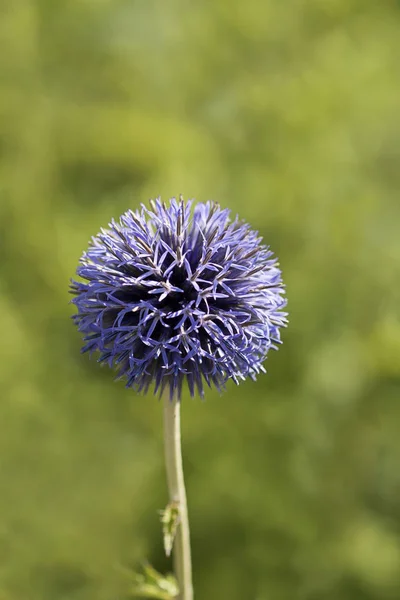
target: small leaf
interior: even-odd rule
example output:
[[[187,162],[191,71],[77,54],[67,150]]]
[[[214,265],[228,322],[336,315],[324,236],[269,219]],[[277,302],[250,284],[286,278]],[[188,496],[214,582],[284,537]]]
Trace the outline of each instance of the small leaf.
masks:
[[[132,573],[133,579],[133,586],[131,593],[133,597],[150,598],[160,600],[173,600],[178,596],[179,590],[175,577],[171,574],[164,576],[156,571],[155,569],[148,564],[143,566],[143,571],[140,573]]]
[[[168,558],[171,554],[176,533],[179,522],[179,506],[177,502],[173,502],[168,504],[164,511],[160,511],[161,515],[161,522],[163,526],[163,533],[164,545],[165,553]]]

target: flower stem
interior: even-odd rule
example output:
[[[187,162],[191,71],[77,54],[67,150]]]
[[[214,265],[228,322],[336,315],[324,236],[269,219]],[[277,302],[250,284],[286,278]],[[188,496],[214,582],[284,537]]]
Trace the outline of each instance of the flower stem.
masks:
[[[177,600],[193,600],[192,571],[191,561],[190,538],[186,493],[184,481],[181,446],[180,417],[180,401],[168,398],[167,394],[164,398],[164,437],[167,478],[169,493],[169,502],[178,504],[179,520],[173,550],[175,574],[177,578],[180,592]]]

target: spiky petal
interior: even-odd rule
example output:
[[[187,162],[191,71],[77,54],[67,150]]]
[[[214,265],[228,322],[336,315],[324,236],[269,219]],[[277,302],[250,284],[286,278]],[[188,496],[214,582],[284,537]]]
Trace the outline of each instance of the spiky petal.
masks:
[[[172,199],[167,205],[158,199],[134,212],[128,211],[93,238],[89,248],[82,256],[76,273],[85,281],[73,281],[71,287],[78,313],[73,317],[86,342],[83,351],[100,351],[99,360],[117,368],[119,377],[126,377],[127,386],[145,392],[153,385],[155,394],[168,388],[170,395],[180,397],[185,378],[192,396],[196,390],[203,396],[203,384],[214,385],[221,391],[229,378],[237,383],[249,376],[254,379],[259,372],[265,371],[262,365],[270,348],[275,348],[280,341],[280,328],[286,324],[286,314],[282,310],[286,304],[280,270],[272,253],[250,226],[236,218],[231,222],[228,209],[223,210],[215,202],[199,203]]]

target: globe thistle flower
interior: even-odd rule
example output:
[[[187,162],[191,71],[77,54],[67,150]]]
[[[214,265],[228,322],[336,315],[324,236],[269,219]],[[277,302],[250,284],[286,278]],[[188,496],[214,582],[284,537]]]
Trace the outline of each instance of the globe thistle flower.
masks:
[[[168,205],[158,199],[136,211],[128,211],[93,238],[89,248],[82,256],[77,273],[84,281],[72,281],[71,290],[78,313],[73,317],[86,343],[81,351],[99,351],[99,360],[117,368],[119,377],[126,377],[126,385],[146,393],[153,384],[155,393],[168,389],[171,397],[180,398],[183,383],[186,378],[190,393],[204,395],[204,382],[221,390],[230,378],[237,384],[247,377],[255,379],[257,374],[265,371],[263,364],[269,350],[280,344],[280,328],[286,324],[284,291],[278,263],[257,233],[237,217],[231,221],[229,217],[230,211],[213,202],[195,204],[172,198]]]

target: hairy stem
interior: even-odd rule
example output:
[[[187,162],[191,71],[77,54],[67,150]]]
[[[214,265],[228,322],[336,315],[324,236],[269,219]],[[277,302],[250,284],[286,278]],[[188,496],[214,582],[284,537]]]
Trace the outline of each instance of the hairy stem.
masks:
[[[184,481],[181,446],[180,417],[180,402],[175,399],[170,400],[167,394],[164,398],[164,432],[165,454],[168,487],[169,491],[169,502],[178,504],[179,520],[173,550],[175,573],[178,581],[180,592],[177,600],[193,600],[192,571],[191,561],[190,538],[186,493]]]

